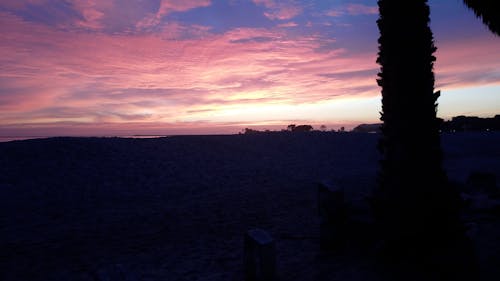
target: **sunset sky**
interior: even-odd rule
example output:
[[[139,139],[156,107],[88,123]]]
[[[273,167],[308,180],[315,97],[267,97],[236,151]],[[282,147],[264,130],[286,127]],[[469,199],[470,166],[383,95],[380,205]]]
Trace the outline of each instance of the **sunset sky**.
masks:
[[[379,67],[376,63],[378,30],[376,24],[378,10],[376,0],[323,1],[224,0],[0,0],[0,136],[27,135],[96,135],[236,133],[247,127],[280,129],[289,124],[325,125],[330,129],[358,124],[379,122],[380,90],[375,81]],[[438,115],[445,119],[457,115],[472,115],[489,117],[500,113],[500,38],[492,34],[460,0],[434,0],[429,2],[431,7],[431,23],[437,47],[436,90],[441,90]]]

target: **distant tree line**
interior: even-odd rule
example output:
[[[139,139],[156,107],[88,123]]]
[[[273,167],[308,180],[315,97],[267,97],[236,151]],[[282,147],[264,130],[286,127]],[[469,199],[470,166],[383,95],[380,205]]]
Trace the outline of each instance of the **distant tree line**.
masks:
[[[313,127],[310,125],[298,125],[292,124],[287,126],[288,131],[295,132],[309,132],[313,130]]]
[[[313,126],[307,124],[303,125],[302,125],[291,124],[286,127],[286,129],[282,129],[281,131],[276,131],[264,130],[264,131],[248,128],[243,129],[242,133],[244,134],[248,134],[269,133],[285,132],[300,133],[304,133],[316,131]],[[327,127],[325,125],[321,125],[319,130],[323,132],[327,131]],[[332,130],[330,131],[335,132],[345,132],[345,127],[341,127],[338,131]]]
[[[445,120],[437,117],[439,124],[439,130],[442,132],[453,132],[476,131],[500,131],[500,114],[490,118],[484,118],[473,116],[465,116],[461,115],[453,117],[451,120]],[[314,127],[310,125],[299,125],[291,124],[286,127],[287,128],[280,131],[260,130],[246,128],[241,132],[244,134],[250,134],[278,132],[289,132],[300,133],[318,131],[314,129]],[[382,123],[374,123],[370,124],[361,124],[353,128],[351,132],[362,133],[380,133],[380,130]],[[329,130],[332,132],[347,132],[343,126],[337,130]],[[319,131],[327,131],[326,126],[321,124]]]
[[[352,129],[352,132],[363,133],[380,133],[380,128],[382,124],[380,123],[376,123],[372,124],[361,124],[357,126]]]
[[[475,131],[500,131],[500,114],[490,118],[484,118],[473,116],[464,116],[463,115],[454,117],[450,120],[446,121],[438,117],[440,132],[452,132]],[[372,124],[361,124],[353,128],[351,132],[366,133],[379,133],[380,129],[381,123],[376,123]]]
[[[314,130],[313,126],[309,125],[299,125],[291,124],[287,126],[287,129],[283,129],[279,132],[296,132],[294,133],[301,132],[310,132]],[[266,130],[262,131],[254,129],[246,128],[243,130],[243,134],[252,134],[265,133],[269,133],[273,132],[275,133],[279,131],[274,131]]]
[[[500,131],[500,115],[497,115],[491,118],[483,118],[472,116],[457,116],[448,121],[443,121],[440,127],[442,132],[449,132],[472,131]]]

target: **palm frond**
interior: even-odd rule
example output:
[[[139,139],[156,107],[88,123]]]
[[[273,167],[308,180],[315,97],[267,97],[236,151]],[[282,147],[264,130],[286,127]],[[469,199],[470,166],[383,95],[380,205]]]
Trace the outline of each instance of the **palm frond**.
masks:
[[[490,29],[490,31],[499,36],[500,36],[500,13],[499,4],[498,0],[463,0],[467,7],[473,10],[477,17],[482,19],[483,23]]]

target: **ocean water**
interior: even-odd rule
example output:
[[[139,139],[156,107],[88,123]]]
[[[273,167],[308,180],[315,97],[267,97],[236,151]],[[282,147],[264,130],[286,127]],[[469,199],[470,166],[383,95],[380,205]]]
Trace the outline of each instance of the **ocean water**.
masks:
[[[47,138],[49,137],[37,136],[0,136],[0,142],[6,142],[19,140],[36,139],[43,138]]]
[[[95,137],[110,138],[114,137],[123,138],[153,138],[168,137],[165,135],[125,135],[123,136],[0,136],[0,142],[4,142],[15,141],[33,139],[38,139],[56,137]]]

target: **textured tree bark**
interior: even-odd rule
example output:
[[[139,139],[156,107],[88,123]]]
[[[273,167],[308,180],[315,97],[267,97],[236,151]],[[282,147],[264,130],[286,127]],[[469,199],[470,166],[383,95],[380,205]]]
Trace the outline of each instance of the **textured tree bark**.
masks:
[[[381,66],[377,81],[382,90],[382,135],[379,141],[379,149],[382,155],[377,188],[374,194],[374,211],[377,222],[386,246],[391,251],[413,255],[440,245],[452,236],[459,235],[462,231],[459,215],[459,194],[449,184],[442,165],[442,154],[439,130],[439,122],[436,116],[438,92],[434,93],[434,81],[433,64],[436,59],[433,55],[436,49],[429,23],[429,7],[426,0],[401,1],[397,0],[378,0],[380,16],[377,22],[380,31],[378,61]]]

